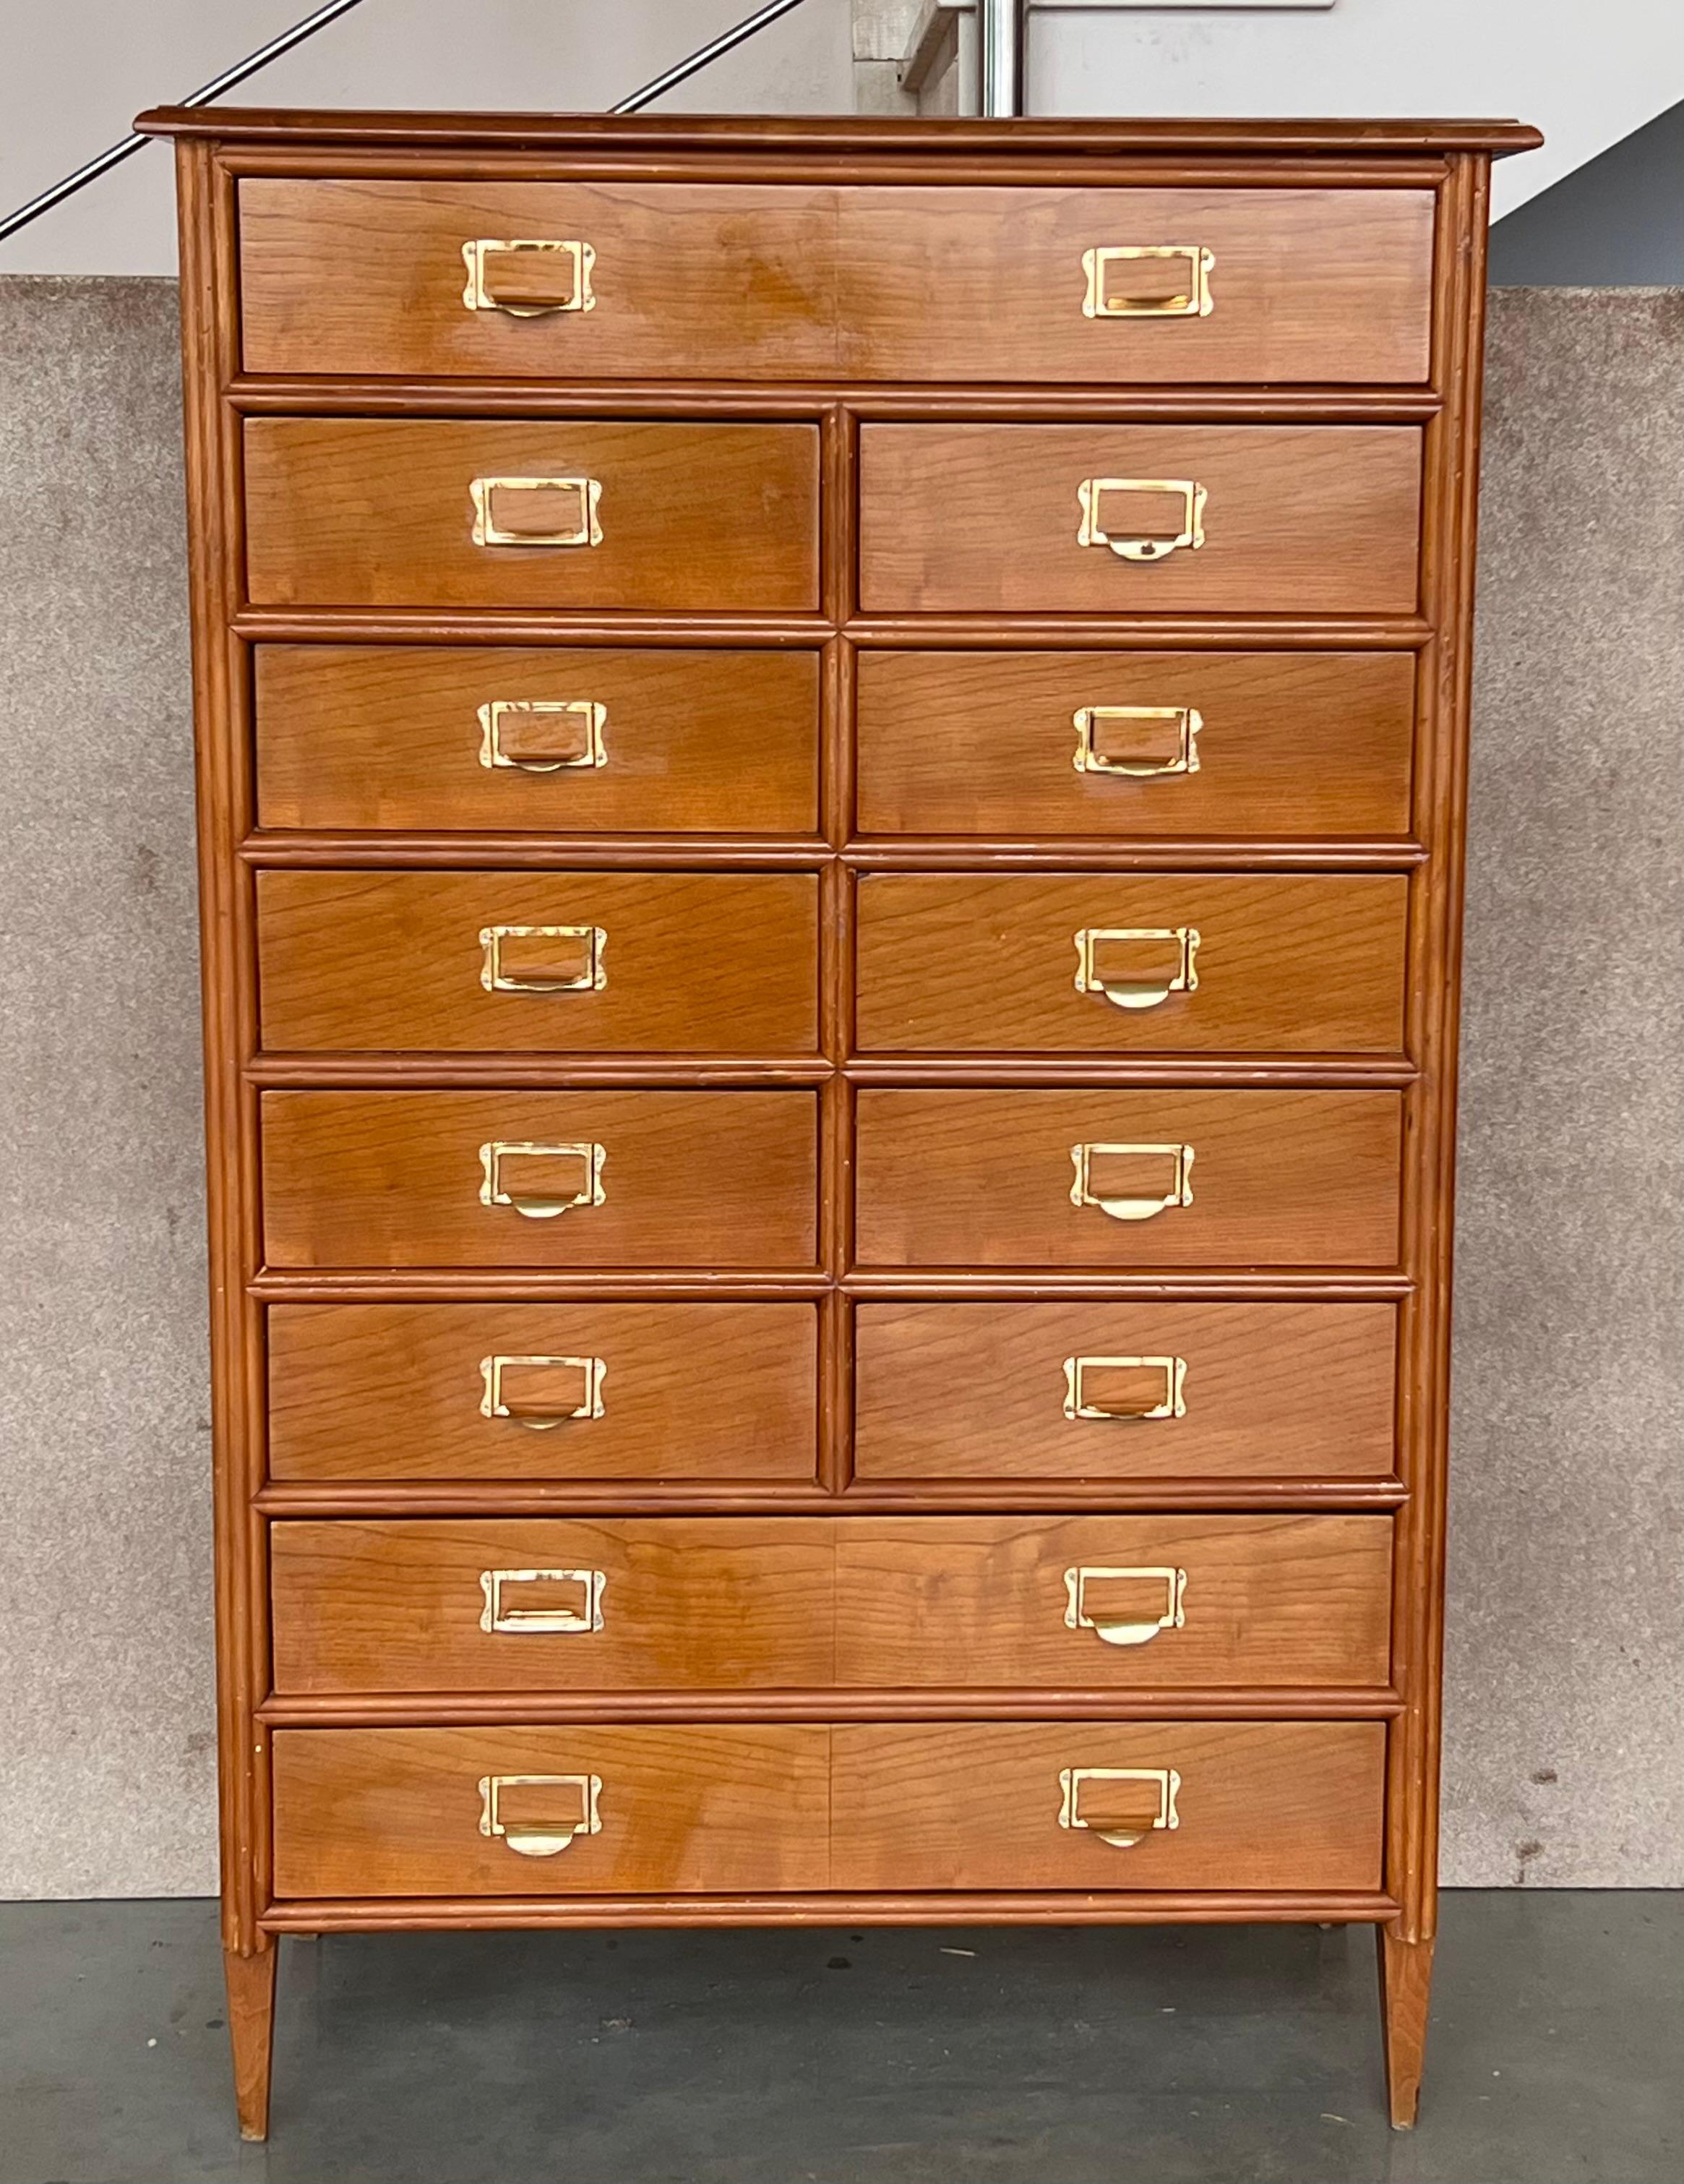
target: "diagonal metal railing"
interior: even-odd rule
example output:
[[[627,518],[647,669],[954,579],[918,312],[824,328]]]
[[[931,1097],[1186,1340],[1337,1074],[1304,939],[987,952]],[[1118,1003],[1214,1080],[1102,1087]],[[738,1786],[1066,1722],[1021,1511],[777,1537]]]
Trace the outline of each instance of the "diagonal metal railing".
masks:
[[[764,0],[765,3],[607,110],[614,114],[636,113],[798,6],[804,0]],[[186,109],[208,105],[278,58],[298,46],[360,4],[363,0],[325,0],[325,4],[177,103]],[[1,242],[144,148],[152,139],[133,131],[0,220]]]

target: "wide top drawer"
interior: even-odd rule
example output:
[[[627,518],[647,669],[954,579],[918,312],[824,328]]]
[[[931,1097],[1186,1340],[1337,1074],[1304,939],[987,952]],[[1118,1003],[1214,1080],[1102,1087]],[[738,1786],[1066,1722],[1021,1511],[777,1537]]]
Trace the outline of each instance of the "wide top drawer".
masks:
[[[554,377],[1030,381],[1072,383],[1422,382],[1429,372],[1433,197],[1423,189],[854,187],[630,182],[388,181],[249,178],[240,187],[243,363],[253,372]]]

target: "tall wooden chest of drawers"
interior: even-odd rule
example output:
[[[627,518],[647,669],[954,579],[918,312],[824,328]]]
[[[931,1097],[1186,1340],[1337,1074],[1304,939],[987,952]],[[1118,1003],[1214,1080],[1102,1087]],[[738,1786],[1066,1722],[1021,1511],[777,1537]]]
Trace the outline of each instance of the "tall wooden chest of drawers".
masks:
[[[1486,187],[1491,157],[1537,141],[1516,125],[475,119],[207,113],[145,118],[180,139],[208,1072],[225,1932],[242,2126],[265,2131],[276,1942],[283,1934],[412,1926],[1298,1919],[1377,1928],[1393,2120],[1414,2116],[1432,1947],[1456,983]]]

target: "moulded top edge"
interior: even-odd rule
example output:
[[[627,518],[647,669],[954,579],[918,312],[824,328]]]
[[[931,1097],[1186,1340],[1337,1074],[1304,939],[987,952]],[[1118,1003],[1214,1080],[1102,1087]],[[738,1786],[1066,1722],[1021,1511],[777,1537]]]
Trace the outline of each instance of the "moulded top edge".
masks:
[[[1487,153],[1497,157],[1538,148],[1544,139],[1535,127],[1510,120],[1417,119],[1013,117],[1009,119],[661,114],[649,115],[421,113],[161,107],[140,114],[133,125],[142,133],[242,142],[356,143],[410,148],[530,149],[617,147],[760,151],[831,149],[859,152],[1033,150],[1066,157],[1136,152],[1204,154]]]

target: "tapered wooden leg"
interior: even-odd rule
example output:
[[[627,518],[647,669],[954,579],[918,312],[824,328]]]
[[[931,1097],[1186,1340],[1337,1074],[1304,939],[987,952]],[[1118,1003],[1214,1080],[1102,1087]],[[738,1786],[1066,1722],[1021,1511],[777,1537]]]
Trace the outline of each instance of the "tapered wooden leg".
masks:
[[[242,2139],[261,2142],[268,2136],[276,1968],[278,1945],[273,1942],[251,1957],[227,1952],[225,1959],[237,2113]]]
[[[1410,2129],[1416,2120],[1429,2008],[1433,1947],[1432,1941],[1408,1941],[1393,1927],[1377,1929],[1383,2038],[1391,2122],[1393,2129]]]

